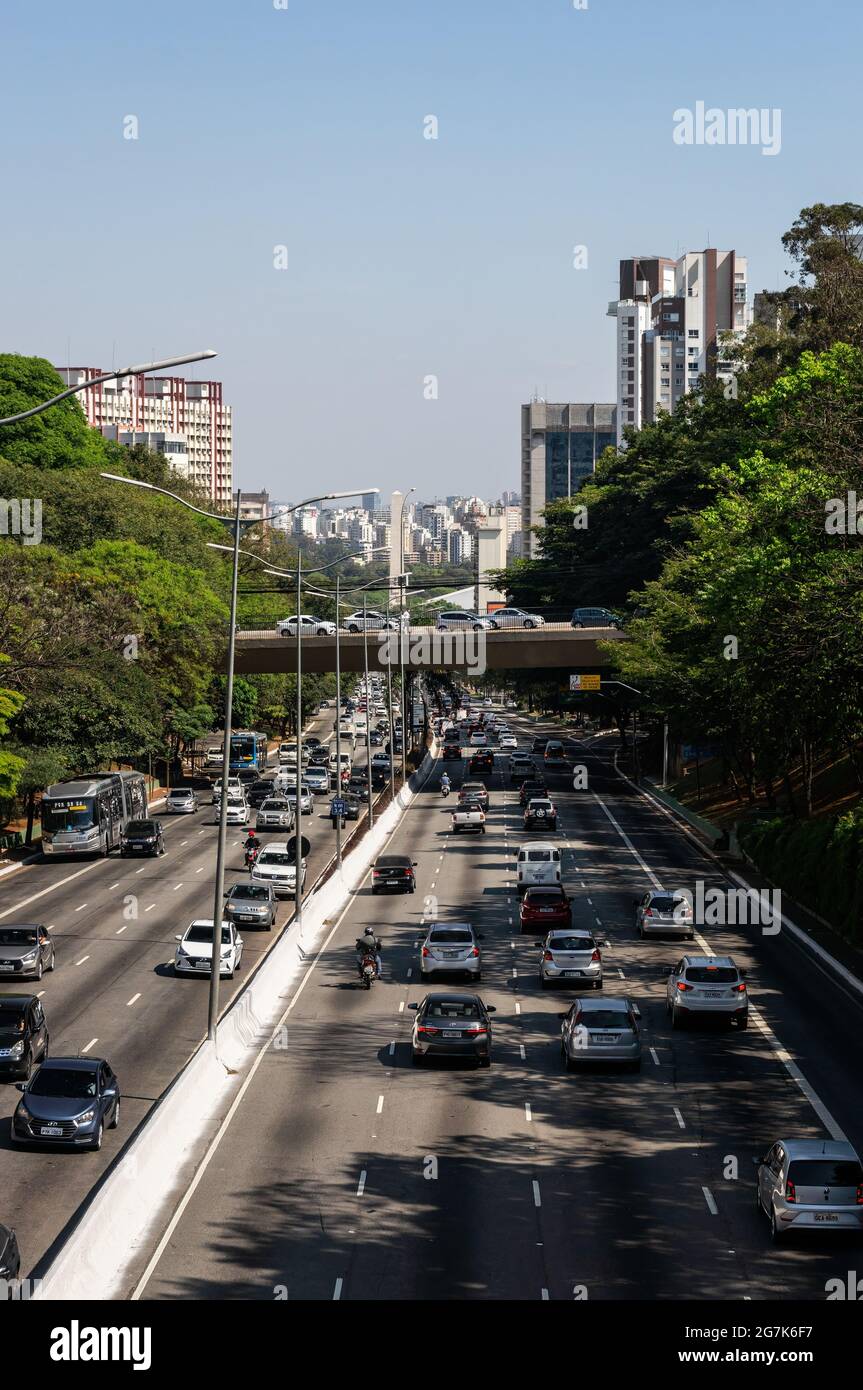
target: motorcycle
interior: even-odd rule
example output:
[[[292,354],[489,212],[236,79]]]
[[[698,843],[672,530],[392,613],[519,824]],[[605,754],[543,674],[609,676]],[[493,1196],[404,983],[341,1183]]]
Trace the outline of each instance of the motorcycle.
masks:
[[[359,962],[359,971],[362,987],[368,990],[376,976],[376,961],[373,954],[367,953],[362,956]]]
[[[450,785],[447,783],[443,783],[440,790],[441,792],[441,796],[445,798],[450,794]]]
[[[256,862],[260,852],[260,845],[249,846],[245,851],[245,867],[251,871]]]

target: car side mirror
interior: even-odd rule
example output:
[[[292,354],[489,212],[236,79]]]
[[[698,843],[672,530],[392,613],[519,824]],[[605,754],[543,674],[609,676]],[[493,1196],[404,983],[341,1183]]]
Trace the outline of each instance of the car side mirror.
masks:
[[[416,1011],[420,1008],[418,1003],[411,1003],[407,1006],[409,1010]]]
[[[490,1005],[486,1005],[486,1012],[490,1014],[496,1012],[496,1006]]]
[[[176,941],[181,941],[182,939],[182,935],[178,934],[174,936]]]
[[[20,1092],[24,1092],[26,1088],[26,1083],[22,1082],[16,1082],[15,1085],[15,1089],[19,1090]]]

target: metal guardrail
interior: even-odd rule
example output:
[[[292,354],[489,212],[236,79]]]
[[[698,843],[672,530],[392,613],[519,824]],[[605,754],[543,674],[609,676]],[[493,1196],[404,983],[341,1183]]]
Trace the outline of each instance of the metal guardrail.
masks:
[[[529,627],[508,625],[500,628],[479,629],[489,638],[501,635],[527,633],[533,637],[544,632],[581,632],[585,634],[612,634],[622,629],[609,627],[600,628],[588,627],[574,629],[570,621],[545,621],[542,625]],[[251,638],[264,636],[295,643],[295,636],[283,635],[274,624],[260,624],[253,626],[237,627],[237,638]],[[434,622],[423,625],[411,624],[403,629],[409,635],[422,635],[434,632],[468,632],[474,630],[468,627],[438,626]],[[333,642],[333,635],[312,636],[303,633],[302,643]],[[384,629],[370,629],[367,634],[369,642],[375,642],[388,634]],[[363,633],[353,633],[341,626],[338,634],[340,639],[362,637]],[[397,629],[391,629],[393,635],[397,635]]]

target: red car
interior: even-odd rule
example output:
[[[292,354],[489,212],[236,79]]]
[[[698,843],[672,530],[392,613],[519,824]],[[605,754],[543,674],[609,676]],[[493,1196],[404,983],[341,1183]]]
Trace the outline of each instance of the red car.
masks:
[[[560,927],[567,928],[572,925],[572,916],[570,900],[562,885],[530,886],[522,898],[520,908],[520,931],[545,931]]]
[[[442,755],[444,760],[451,760],[455,759],[460,760],[462,755],[460,745],[455,743],[445,743]]]

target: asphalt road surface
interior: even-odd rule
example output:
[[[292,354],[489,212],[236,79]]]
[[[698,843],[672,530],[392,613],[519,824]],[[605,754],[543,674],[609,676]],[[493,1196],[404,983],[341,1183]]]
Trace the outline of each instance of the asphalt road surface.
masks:
[[[39,982],[4,983],[3,993],[38,993],[43,999],[53,1056],[83,1053],[106,1058],[120,1077],[123,1118],[117,1131],[106,1130],[101,1153],[13,1148],[9,1138],[10,1118],[20,1097],[12,1082],[0,1084],[0,1222],[17,1229],[24,1275],[50,1247],[84,1198],[206,1035],[209,979],[175,978],[172,966],[176,937],[197,917],[212,919],[217,828],[207,794],[205,802],[194,816],[154,812],[164,823],[166,855],[142,861],[112,855],[106,860],[76,862],[38,861],[0,879],[0,923],[43,922],[51,927],[57,950],[57,967]],[[245,945],[241,971],[220,985],[220,1004],[224,1008],[280,934],[293,909],[293,900],[281,900],[273,932],[242,928]],[[303,832],[311,841],[306,883],[308,889],[334,853],[335,837],[328,816],[329,796],[317,796],[313,816],[303,818]],[[226,888],[244,876],[242,828],[228,827]],[[307,730],[326,740],[332,737],[335,708],[321,714]],[[354,761],[365,764],[365,745],[359,743]],[[262,843],[279,838],[278,832],[261,832]]]
[[[389,846],[418,860],[416,895],[373,897],[366,878],[294,996],[279,1047],[265,1049],[231,1123],[163,1240],[140,1296],[159,1299],[728,1299],[825,1298],[825,1280],[860,1267],[860,1241],[841,1237],[772,1247],[766,1218],[755,1211],[752,1159],[778,1137],[826,1137],[841,1130],[861,1150],[861,1010],[803,958],[789,940],[746,927],[702,928],[709,947],[748,968],[752,1005],[747,1032],[695,1025],[672,1033],[665,1011],[665,976],[688,945],[636,939],[631,902],[656,879],[665,888],[721,885],[721,872],[677,826],[615,775],[608,737],[580,744],[590,789],[573,793],[569,775],[548,782],[562,813],[556,838],[564,849],[564,880],[574,897],[574,924],[606,934],[605,993],[632,995],[642,1010],[644,1061],[640,1075],[596,1070],[567,1074],[560,1058],[558,1017],[575,995],[539,989],[537,937],[519,935],[514,853],[525,838],[516,796],[497,754],[486,836],[451,835],[451,804],[437,794],[442,763],[403,819]],[[410,1066],[410,1009],[427,992],[418,977],[422,922],[436,913],[442,921],[469,920],[483,935],[483,998],[496,1006],[492,1068],[488,1072],[442,1063],[418,1070]],[[355,983],[353,941],[370,922],[385,942],[383,980],[366,993]],[[447,763],[456,787],[466,770]]]

